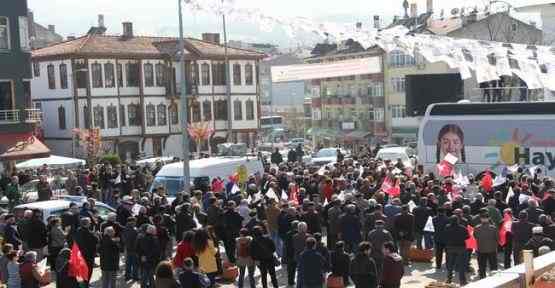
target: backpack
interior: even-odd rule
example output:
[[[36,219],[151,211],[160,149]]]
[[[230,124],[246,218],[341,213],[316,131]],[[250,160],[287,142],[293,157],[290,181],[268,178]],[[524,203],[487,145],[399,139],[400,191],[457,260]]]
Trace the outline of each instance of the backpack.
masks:
[[[243,258],[250,257],[250,246],[251,240],[247,241],[240,241],[239,246],[238,252],[237,254],[238,256]]]

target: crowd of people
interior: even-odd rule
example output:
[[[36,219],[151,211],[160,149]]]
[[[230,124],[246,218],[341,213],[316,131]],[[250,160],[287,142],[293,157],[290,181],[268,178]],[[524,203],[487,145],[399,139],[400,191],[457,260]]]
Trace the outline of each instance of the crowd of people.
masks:
[[[41,211],[24,211],[22,216],[10,212],[0,216],[3,245],[0,261],[0,279],[10,287],[41,287],[48,278],[37,263],[46,257],[58,287],[73,288],[83,281],[87,284],[94,269],[101,270],[101,287],[118,287],[121,261],[126,259],[122,273],[125,281],[138,281],[142,287],[215,287],[224,278],[235,280],[226,276],[229,267],[238,267],[237,287],[246,287],[245,278],[251,288],[258,287],[255,272],[260,271],[260,285],[265,288],[270,284],[275,288],[280,284],[298,288],[327,287],[400,287],[403,275],[413,259],[411,254],[433,250],[436,270],[445,272],[445,282],[454,282],[455,272],[461,285],[467,284],[473,271],[470,261],[474,254],[478,261],[478,278],[485,278],[489,271],[499,270],[498,256],[503,259],[503,269],[522,263],[522,250],[532,250],[535,256],[555,248],[555,192],[552,179],[522,168],[506,174],[506,181],[495,187],[481,185],[480,179],[471,177],[464,186],[458,185],[453,176],[439,177],[431,173],[424,173],[422,165],[411,169],[399,161],[383,161],[372,157],[377,152],[369,147],[350,157],[341,154],[337,162],[321,167],[314,167],[301,161],[278,161],[277,153],[265,167],[264,175],[250,175],[244,183],[237,183],[237,178],[224,175],[210,183],[179,192],[172,198],[163,186],[146,191],[161,165],[150,167],[105,164],[69,171],[57,171],[68,177],[64,187],[68,194],[85,196],[87,201],[71,203],[69,210],[44,222]],[[32,172],[24,171],[1,177],[0,188],[13,207],[22,200],[17,188],[35,174],[41,178],[40,200],[49,200],[52,194],[46,175],[54,173],[45,167]],[[86,279],[76,278],[70,266],[73,242],[77,244],[89,270]],[[96,199],[110,204],[116,210],[104,218],[95,210]],[[275,268],[281,266],[288,283],[279,283]]]

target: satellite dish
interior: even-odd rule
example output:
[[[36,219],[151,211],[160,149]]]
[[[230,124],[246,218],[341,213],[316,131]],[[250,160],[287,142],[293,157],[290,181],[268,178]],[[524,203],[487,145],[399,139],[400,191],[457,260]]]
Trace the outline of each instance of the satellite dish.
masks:
[[[459,13],[459,8],[453,8],[451,11],[451,15],[458,15]]]

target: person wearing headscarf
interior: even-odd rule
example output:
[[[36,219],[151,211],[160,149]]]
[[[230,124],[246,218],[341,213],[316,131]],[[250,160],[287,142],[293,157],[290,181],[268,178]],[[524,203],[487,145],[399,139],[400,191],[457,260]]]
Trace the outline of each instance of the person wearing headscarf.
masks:
[[[59,253],[56,259],[55,267],[56,279],[56,288],[78,288],[79,285],[75,277],[69,276],[69,261],[71,254],[71,250],[68,248],[63,248]]]

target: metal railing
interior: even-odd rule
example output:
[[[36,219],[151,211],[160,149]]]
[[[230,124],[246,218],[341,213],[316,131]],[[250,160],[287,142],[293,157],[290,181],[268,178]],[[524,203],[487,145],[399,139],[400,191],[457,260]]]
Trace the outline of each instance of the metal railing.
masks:
[[[25,109],[25,122],[30,123],[42,122],[42,113],[40,109]]]
[[[0,123],[7,124],[16,123],[20,122],[19,111],[20,110],[0,110]]]

